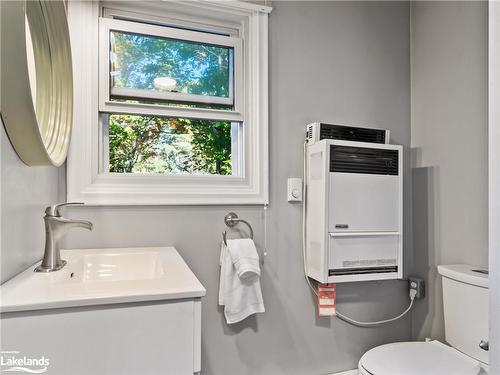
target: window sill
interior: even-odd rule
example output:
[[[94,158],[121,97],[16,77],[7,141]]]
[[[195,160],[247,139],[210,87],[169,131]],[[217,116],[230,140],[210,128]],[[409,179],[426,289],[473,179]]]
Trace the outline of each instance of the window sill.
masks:
[[[82,201],[89,205],[248,205],[268,204],[267,191],[264,180],[254,186],[249,185],[244,178],[221,176],[162,176],[101,174],[95,177],[92,183],[87,185],[84,189],[75,190],[73,184],[68,184],[68,201]]]

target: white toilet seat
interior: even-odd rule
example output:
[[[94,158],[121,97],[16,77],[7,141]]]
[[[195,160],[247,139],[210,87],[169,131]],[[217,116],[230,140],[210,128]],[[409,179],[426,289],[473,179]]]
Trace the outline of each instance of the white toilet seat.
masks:
[[[478,375],[482,369],[480,363],[455,349],[437,341],[431,341],[429,342],[409,342],[393,343],[379,346],[372,349],[365,353],[360,360],[358,366],[359,374],[366,375]]]

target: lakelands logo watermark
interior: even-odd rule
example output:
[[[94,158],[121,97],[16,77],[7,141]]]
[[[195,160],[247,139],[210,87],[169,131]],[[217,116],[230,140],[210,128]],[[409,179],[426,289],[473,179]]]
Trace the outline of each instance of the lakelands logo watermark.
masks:
[[[49,359],[44,356],[36,357],[32,357],[24,355],[17,351],[0,351],[0,359],[1,373],[16,372],[22,372],[36,374],[45,373],[48,369],[50,363]]]

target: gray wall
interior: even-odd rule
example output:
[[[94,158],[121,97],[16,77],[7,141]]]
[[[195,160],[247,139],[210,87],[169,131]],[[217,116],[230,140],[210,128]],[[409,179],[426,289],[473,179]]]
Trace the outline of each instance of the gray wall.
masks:
[[[1,240],[0,254],[1,262],[0,278],[2,282],[12,277],[37,261],[42,257],[44,248],[44,226],[42,217],[46,206],[57,202],[59,194],[59,174],[58,168],[50,167],[28,167],[20,160],[11,145],[0,119],[1,165]]]
[[[204,374],[321,374],[354,368],[365,350],[382,343],[410,339],[410,323],[408,318],[381,328],[362,329],[353,327],[339,320],[316,317],[315,302],[304,281],[301,251],[301,206],[286,203],[286,177],[302,176],[302,146],[305,123],[318,120],[391,128],[394,143],[410,145],[409,5],[399,3],[273,2],[274,9],[270,17],[270,163],[271,203],[268,213],[268,255],[263,269],[262,284],[267,312],[230,327],[225,324],[217,302],[219,246],[223,226],[222,219],[229,210],[233,210],[253,224],[258,245],[263,246],[263,209],[258,207],[134,207],[74,208],[69,211],[71,216],[89,219],[95,223],[95,232],[75,231],[68,238],[67,247],[98,247],[175,245],[208,291],[203,303],[202,367]],[[361,320],[372,320],[397,315],[407,304],[406,283],[400,281],[340,285],[338,293],[339,310]]]
[[[412,122],[411,141],[413,156],[413,185],[415,273],[428,277],[428,299],[416,306],[413,322],[413,335],[418,338],[429,336],[440,339],[444,338],[442,307],[441,283],[436,273],[436,264],[465,263],[486,266],[488,249],[487,232],[487,148],[487,33],[488,29],[487,2],[418,2],[412,2]]]

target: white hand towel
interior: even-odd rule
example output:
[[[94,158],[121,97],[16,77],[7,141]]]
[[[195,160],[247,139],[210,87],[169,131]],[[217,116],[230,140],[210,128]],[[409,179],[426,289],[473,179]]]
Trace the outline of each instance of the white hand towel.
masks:
[[[252,239],[241,239],[237,240],[228,240],[228,248],[230,257],[237,274],[242,280],[251,277],[260,276],[259,255]]]
[[[258,313],[265,312],[262,294],[260,284],[260,275],[259,258],[253,241],[249,239],[239,239],[237,240],[227,240],[228,244],[226,247],[222,242],[220,262],[221,266],[219,292],[219,305],[224,305],[224,312],[227,324],[232,324],[240,321],[253,314]]]

